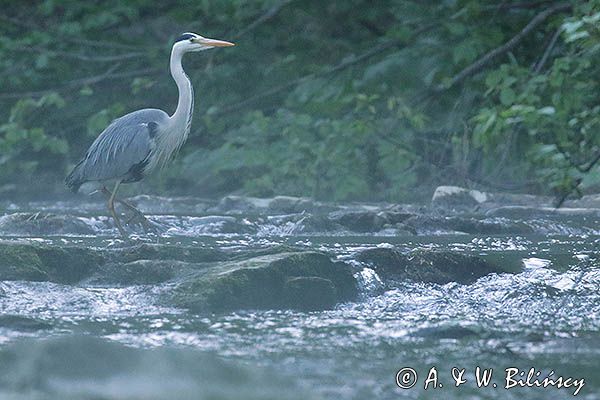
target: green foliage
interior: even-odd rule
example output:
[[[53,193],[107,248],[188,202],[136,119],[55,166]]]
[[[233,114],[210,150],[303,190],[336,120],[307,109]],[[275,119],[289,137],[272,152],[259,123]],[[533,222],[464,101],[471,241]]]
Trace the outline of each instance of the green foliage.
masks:
[[[180,33],[189,30],[237,42],[236,48],[188,56],[184,65],[195,86],[197,97],[193,132],[175,166],[148,183],[155,188],[202,195],[217,195],[236,191],[254,195],[291,194],[338,200],[412,200],[426,197],[436,184],[452,184],[520,187],[530,191],[565,193],[573,189],[590,190],[599,188],[600,168],[592,162],[600,153],[599,52],[600,0],[574,1],[572,10],[557,13],[530,32],[524,39],[460,83],[445,90],[457,73],[515,36],[536,15],[555,3],[534,3],[467,0],[433,2],[348,0],[344,1],[219,0],[154,2],[147,0],[93,2],[46,0],[8,3],[0,19],[0,184],[48,173],[57,184],[103,128],[120,115],[144,107],[160,107],[171,113],[176,103],[176,90],[166,71],[171,40]]]

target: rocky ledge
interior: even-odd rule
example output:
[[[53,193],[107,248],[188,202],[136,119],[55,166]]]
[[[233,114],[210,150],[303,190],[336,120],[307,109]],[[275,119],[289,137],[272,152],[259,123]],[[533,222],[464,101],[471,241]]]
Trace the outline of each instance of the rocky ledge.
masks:
[[[283,246],[266,249],[231,253],[202,247],[149,244],[134,245],[121,248],[90,248],[73,245],[51,245],[23,240],[0,240],[0,281],[22,280],[29,281],[47,281],[86,287],[103,286],[160,285],[157,302],[165,305],[186,308],[202,313],[222,312],[257,309],[282,309],[311,310],[330,309],[339,303],[356,300],[359,290],[355,276],[364,266],[374,269],[385,282],[396,282],[400,280],[413,280],[436,283],[458,282],[467,284],[488,273],[504,272],[480,258],[450,251],[417,250],[406,254],[394,249],[380,248],[365,250],[355,256],[361,265],[336,261],[330,254]]]

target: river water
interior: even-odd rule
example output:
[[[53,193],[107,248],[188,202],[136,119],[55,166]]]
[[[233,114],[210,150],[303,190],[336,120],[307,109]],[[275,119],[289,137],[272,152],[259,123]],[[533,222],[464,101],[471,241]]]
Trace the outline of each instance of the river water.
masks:
[[[569,218],[517,220],[537,228],[529,234],[471,234],[455,231],[423,230],[416,235],[388,227],[375,232],[336,231],[320,232],[300,229],[305,217],[243,215],[243,211],[225,217],[183,210],[151,217],[164,226],[160,237],[140,235],[134,241],[200,247],[231,253],[270,249],[282,245],[308,250],[317,250],[353,265],[360,295],[354,302],[339,304],[332,310],[305,312],[285,310],[242,310],[221,314],[199,314],[165,305],[158,300],[164,284],[131,284],[99,285],[91,283],[64,284],[42,281],[8,280],[0,282],[0,399],[393,399],[400,398],[423,399],[558,399],[573,398],[600,399],[600,237],[592,228],[599,222]],[[415,249],[449,250],[475,255],[502,265],[507,272],[483,276],[471,284],[383,281],[374,270],[356,260],[357,253],[373,247],[393,248],[405,252]],[[116,238],[114,230],[97,206],[77,215],[78,221],[90,227],[94,234],[59,233],[27,234],[4,224],[3,240],[18,240],[52,246],[127,247],[128,243]],[[544,378],[573,377],[568,388],[506,387],[507,368],[517,368],[524,376],[514,375],[527,385]],[[68,214],[77,206],[43,203],[31,205],[5,205],[5,215],[36,210]],[[494,369],[488,387],[477,387],[475,368]],[[407,374],[404,386],[412,386],[412,370],[417,374],[416,385],[403,389],[395,381],[401,368]],[[465,382],[456,388],[454,376],[463,368]],[[533,368],[534,377],[526,382],[526,374]]]

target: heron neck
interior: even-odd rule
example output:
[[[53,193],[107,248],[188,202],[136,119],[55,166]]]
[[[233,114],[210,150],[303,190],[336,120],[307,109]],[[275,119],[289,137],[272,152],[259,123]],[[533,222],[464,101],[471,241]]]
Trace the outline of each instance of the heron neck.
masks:
[[[179,51],[174,48],[171,53],[170,66],[170,72],[177,85],[179,94],[178,103],[177,107],[174,113],[170,118],[172,123],[183,132],[185,138],[190,129],[194,103],[193,88],[191,82],[182,67],[182,60],[183,52]]]

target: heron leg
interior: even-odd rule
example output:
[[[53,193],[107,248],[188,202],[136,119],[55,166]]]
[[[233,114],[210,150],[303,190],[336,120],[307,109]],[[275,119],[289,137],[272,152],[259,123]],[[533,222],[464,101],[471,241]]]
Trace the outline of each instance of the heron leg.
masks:
[[[113,191],[110,195],[108,201],[108,208],[111,214],[120,233],[124,238],[128,237],[120,222],[120,221],[114,207],[115,198],[121,181],[117,181],[115,187]]]
[[[138,219],[141,225],[146,232],[151,231],[156,232],[156,228],[152,226],[150,222],[143,213],[130,203],[128,201],[114,197],[114,201],[121,204],[133,213],[132,217],[126,221],[127,225],[135,219]],[[100,191],[109,197],[113,194],[105,187],[101,187]]]

